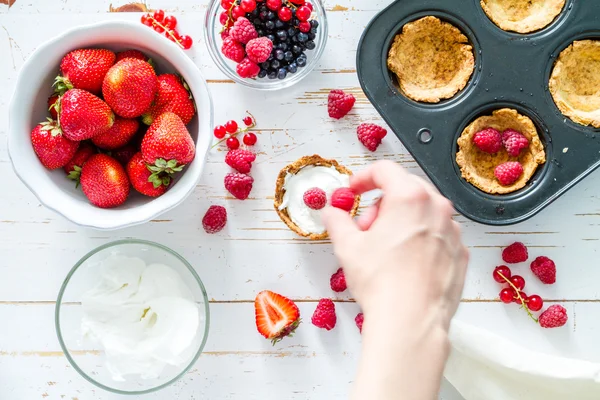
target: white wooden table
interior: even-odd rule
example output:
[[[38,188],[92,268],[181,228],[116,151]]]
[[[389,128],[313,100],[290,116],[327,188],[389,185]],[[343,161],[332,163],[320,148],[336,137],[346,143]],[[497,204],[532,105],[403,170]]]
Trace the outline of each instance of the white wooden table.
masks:
[[[13,173],[6,149],[9,101],[22,63],[40,43],[70,27],[108,19],[139,19],[140,14],[109,13],[109,1],[67,0],[0,0],[0,174],[3,182],[0,199],[0,400],[64,399],[113,399],[118,398],[95,387],[77,375],[60,350],[54,330],[54,309],[57,292],[68,270],[87,251],[109,241],[131,237],[157,241],[178,251],[194,265],[206,285],[211,303],[211,331],[203,356],[187,376],[174,385],[145,399],[345,399],[354,374],[360,348],[360,337],[353,320],[359,308],[345,293],[337,299],[338,325],[331,333],[312,327],[309,319],[319,298],[332,296],[328,278],[338,267],[329,243],[300,240],[283,225],[272,208],[274,182],[279,169],[301,156],[316,153],[335,159],[358,171],[376,159],[393,159],[420,176],[422,172],[394,135],[389,135],[374,155],[357,143],[355,128],[361,121],[383,122],[361,92],[355,72],[355,49],[363,27],[389,0],[327,0],[330,36],[327,50],[315,71],[302,83],[282,93],[267,94],[246,89],[226,79],[212,63],[201,37],[206,0],[152,0],[148,6],[167,9],[178,17],[182,30],[196,40],[189,54],[205,74],[215,101],[216,121],[222,123],[232,118],[240,119],[248,108],[259,122],[258,160],[252,172],[256,182],[250,199],[242,202],[227,196],[222,181],[227,170],[222,150],[213,152],[196,190],[182,206],[145,225],[109,233],[80,228],[43,207]],[[597,250],[600,238],[600,173],[596,173],[530,221],[512,227],[496,228],[479,225],[457,215],[473,257],[458,318],[496,332],[533,349],[561,355],[600,361],[597,333],[600,326],[600,273]],[[491,278],[491,269],[500,262],[500,248],[517,239],[526,242],[532,256],[548,255],[558,264],[558,283],[544,288],[523,265],[517,269],[527,280],[526,293],[542,295],[550,303],[562,303],[569,311],[568,327],[555,330],[541,330],[516,305],[506,306],[497,301],[499,286]],[[255,332],[253,299],[261,289],[271,289],[297,300],[305,321],[294,338],[287,339],[274,347]],[[340,122],[329,119],[326,112],[326,99],[330,88],[345,88],[359,98],[353,112]],[[226,230],[212,237],[203,233],[201,217],[210,204],[226,205],[230,216]],[[447,400],[461,398],[446,384],[440,397]]]

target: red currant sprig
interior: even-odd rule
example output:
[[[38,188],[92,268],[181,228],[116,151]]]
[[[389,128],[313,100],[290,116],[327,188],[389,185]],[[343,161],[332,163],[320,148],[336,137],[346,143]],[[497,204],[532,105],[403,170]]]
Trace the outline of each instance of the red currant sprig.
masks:
[[[226,142],[227,147],[231,150],[239,148],[240,142],[237,136],[242,133],[246,133],[243,138],[244,145],[251,146],[257,143],[257,138],[255,134],[249,131],[256,126],[256,120],[250,112],[246,111],[248,116],[243,119],[244,127],[240,128],[237,122],[233,120],[228,121],[225,125],[219,125],[214,128],[214,136],[219,140],[216,144],[212,146],[213,148],[224,142]]]
[[[141,18],[141,22],[145,25],[152,28],[159,33],[164,33],[168,39],[178,44],[182,49],[186,50],[192,48],[193,41],[191,37],[187,35],[181,36],[175,28],[177,24],[177,20],[175,16],[170,15],[165,17],[165,13],[164,10],[158,9],[152,14],[144,14]]]
[[[543,306],[543,301],[540,296],[536,295],[527,296],[522,290],[525,286],[525,282],[524,278],[518,275],[511,276],[511,272],[509,268],[505,266],[500,266],[495,268],[493,275],[494,279],[499,283],[507,283],[510,287],[502,289],[499,295],[500,299],[503,303],[508,304],[513,302],[520,303],[522,307],[533,320],[538,324],[538,319],[534,317],[531,311],[540,311]]]

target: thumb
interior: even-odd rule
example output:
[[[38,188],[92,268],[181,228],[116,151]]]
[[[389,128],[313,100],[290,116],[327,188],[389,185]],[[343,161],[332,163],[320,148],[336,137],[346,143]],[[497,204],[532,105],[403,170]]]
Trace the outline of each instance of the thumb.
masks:
[[[329,236],[334,244],[335,245],[342,243],[348,240],[348,238],[352,237],[360,232],[358,226],[354,221],[350,213],[335,207],[327,206],[322,213],[322,219],[327,229]]]

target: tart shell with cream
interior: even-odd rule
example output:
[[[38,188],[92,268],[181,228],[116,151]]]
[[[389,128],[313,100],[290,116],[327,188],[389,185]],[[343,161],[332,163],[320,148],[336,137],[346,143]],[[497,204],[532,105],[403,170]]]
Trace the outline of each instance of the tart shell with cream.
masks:
[[[349,182],[352,171],[341,165],[337,161],[323,158],[317,155],[303,157],[282,169],[278,176],[276,184],[274,206],[276,211],[283,222],[293,231],[299,235],[314,240],[328,239],[328,235],[320,217],[321,210],[313,210],[304,204],[303,195],[309,189],[316,187],[325,191],[329,203],[331,195],[336,189],[349,186]],[[353,208],[350,212],[353,217],[357,214],[361,196],[356,196]]]

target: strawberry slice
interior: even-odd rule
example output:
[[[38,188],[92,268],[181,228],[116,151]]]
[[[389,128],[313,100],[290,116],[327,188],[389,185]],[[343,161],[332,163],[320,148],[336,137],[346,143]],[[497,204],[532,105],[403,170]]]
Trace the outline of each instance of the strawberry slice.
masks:
[[[266,290],[261,292],[256,296],[255,303],[255,309],[256,323],[258,332],[266,338],[271,340],[273,345],[282,339],[287,336],[291,336],[300,323],[300,315],[299,310],[295,303],[285,297],[270,291]]]

